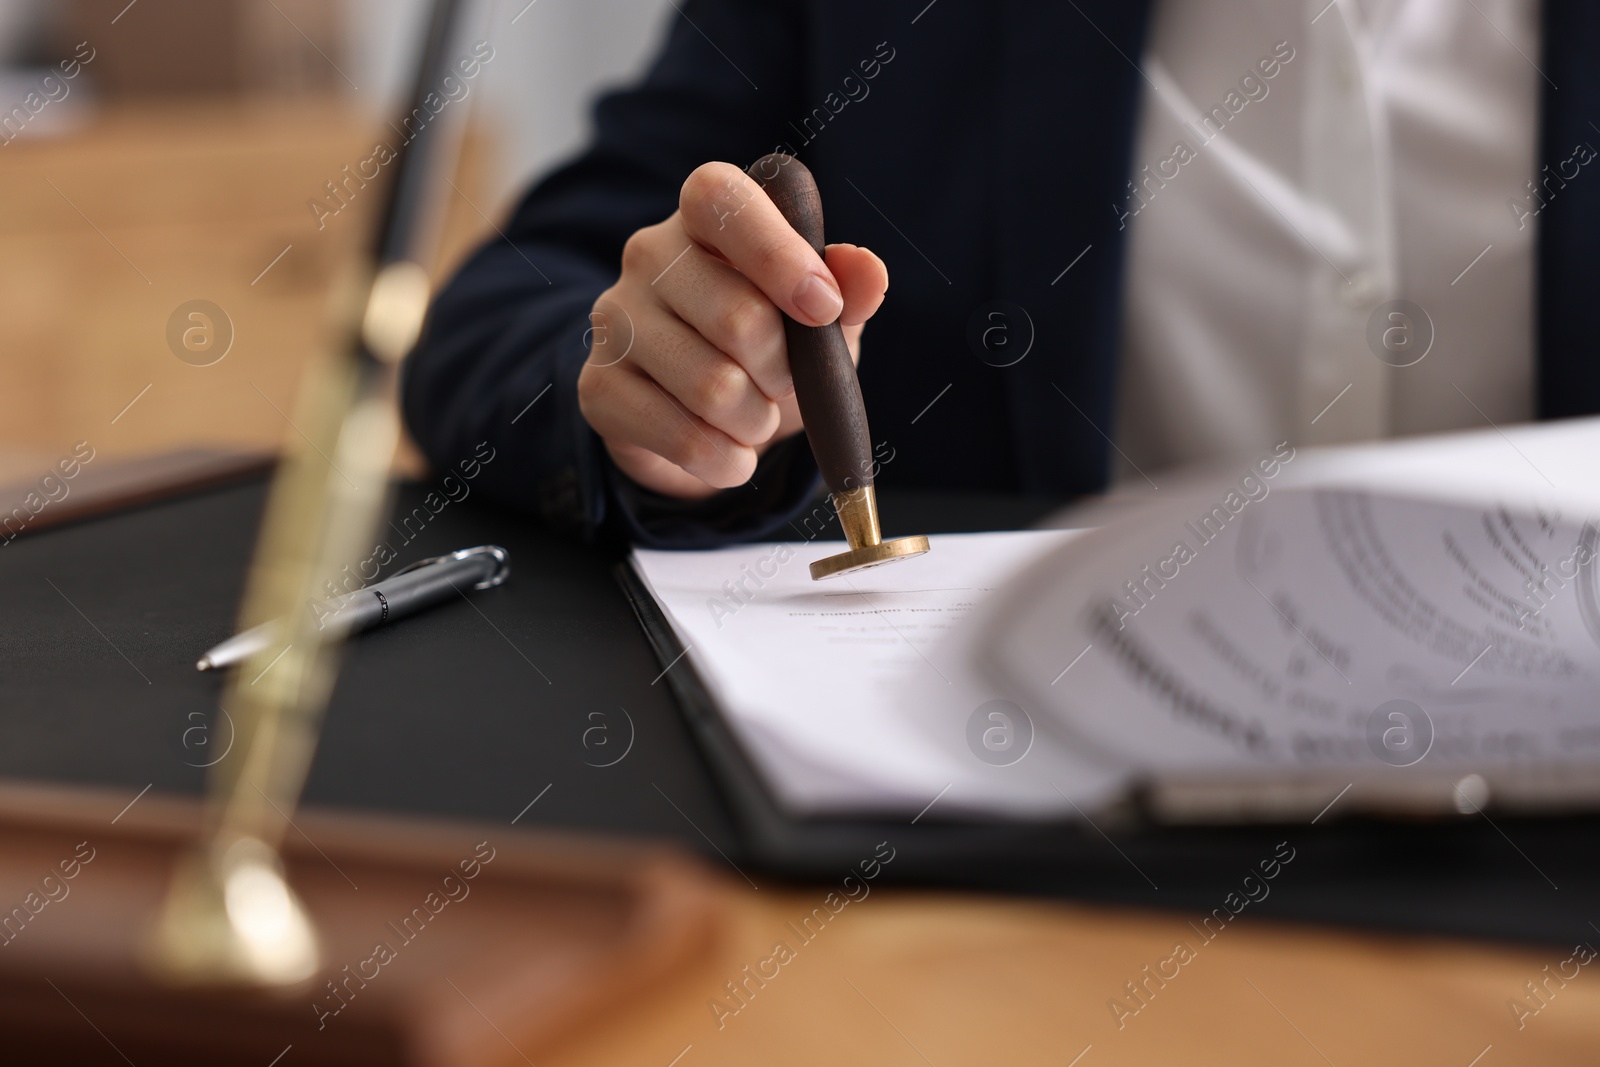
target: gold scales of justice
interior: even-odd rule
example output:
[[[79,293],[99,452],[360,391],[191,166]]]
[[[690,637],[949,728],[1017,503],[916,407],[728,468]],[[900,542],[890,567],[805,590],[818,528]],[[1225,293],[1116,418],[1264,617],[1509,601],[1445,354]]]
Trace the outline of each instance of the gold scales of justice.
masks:
[[[228,708],[241,758],[212,766],[203,838],[177,868],[147,952],[147,964],[160,979],[179,984],[282,988],[309,980],[321,965],[318,931],[286,877],[280,850],[316,746],[322,714],[335,683],[342,635],[305,606],[321,601],[322,578],[361,555],[377,533],[389,502],[389,472],[400,433],[394,398],[398,367],[420,336],[431,290],[425,262],[437,222],[425,209],[432,178],[458,154],[462,122],[433,122],[426,101],[449,76],[462,0],[437,0],[429,15],[405,124],[410,137],[398,148],[374,240],[362,264],[342,277],[331,296],[335,358],[312,366],[300,394],[295,423],[304,430],[305,445],[286,456],[274,477],[241,612],[242,629],[279,619],[276,641],[239,664],[230,677],[220,706]]]

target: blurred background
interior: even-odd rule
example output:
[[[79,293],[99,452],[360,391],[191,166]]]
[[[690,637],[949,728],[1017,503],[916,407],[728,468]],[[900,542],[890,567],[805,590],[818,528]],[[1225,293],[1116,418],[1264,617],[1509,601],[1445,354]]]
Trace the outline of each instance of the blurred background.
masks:
[[[375,198],[350,178],[386,139],[422,29],[422,0],[0,0],[0,417],[0,485],[26,484],[83,440],[101,457],[123,460],[194,446],[273,451],[289,434],[296,383],[323,346],[327,287],[367,234]],[[444,275],[499,222],[529,180],[583,143],[593,95],[638,73],[673,12],[664,0],[476,0],[465,47],[486,40],[494,53],[468,85],[471,117],[454,189],[443,187],[444,237],[436,270]],[[401,468],[419,466],[408,448]]]

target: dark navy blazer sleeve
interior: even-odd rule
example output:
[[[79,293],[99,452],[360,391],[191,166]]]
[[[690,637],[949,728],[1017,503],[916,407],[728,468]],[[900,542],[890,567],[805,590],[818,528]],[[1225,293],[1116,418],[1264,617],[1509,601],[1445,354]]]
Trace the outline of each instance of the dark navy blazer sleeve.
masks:
[[[591,538],[603,530],[651,547],[686,548],[778,535],[815,492],[816,472],[803,440],[770,450],[749,484],[694,507],[665,500],[634,486],[616,469],[578,409],[576,381],[588,353],[591,305],[617,278],[622,245],[633,232],[673,214],[682,182],[695,167],[712,159],[745,164],[768,151],[801,86],[805,36],[797,5],[760,0],[691,0],[674,15],[664,48],[641,84],[600,99],[593,141],[581,155],[543,180],[525,197],[499,235],[478,250],[435,299],[425,333],[404,374],[401,397],[408,427],[432,464],[450,468],[486,441],[496,450],[479,483],[493,498]]]

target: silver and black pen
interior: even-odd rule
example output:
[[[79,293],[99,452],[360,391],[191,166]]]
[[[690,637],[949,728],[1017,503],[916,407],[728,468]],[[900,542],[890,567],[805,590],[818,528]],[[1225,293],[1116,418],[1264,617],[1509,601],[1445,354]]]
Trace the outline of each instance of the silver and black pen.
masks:
[[[495,545],[483,545],[415,562],[379,583],[311,605],[325,628],[336,628],[341,635],[354,635],[416,612],[449,598],[452,592],[493,588],[503,583],[509,575],[509,556],[505,549]],[[254,627],[227,639],[206,652],[195,665],[201,671],[228,667],[271,645],[279,623],[272,621]]]

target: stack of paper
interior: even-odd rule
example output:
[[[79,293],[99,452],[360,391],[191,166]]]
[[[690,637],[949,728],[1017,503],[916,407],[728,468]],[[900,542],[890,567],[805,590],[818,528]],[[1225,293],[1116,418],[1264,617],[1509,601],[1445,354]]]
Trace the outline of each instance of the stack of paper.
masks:
[[[633,565],[665,613],[733,731],[783,804],[796,813],[890,813],[916,816],[938,797],[938,810],[1058,816],[1095,802],[1115,781],[1067,752],[1003,707],[977,713],[999,695],[975,679],[958,624],[1004,580],[1074,536],[1060,530],[935,536],[928,555],[823,582],[811,581],[807,564],[842,548],[837,544],[757,544],[695,554],[636,550]],[[968,740],[975,714],[980,725],[975,745]]]

